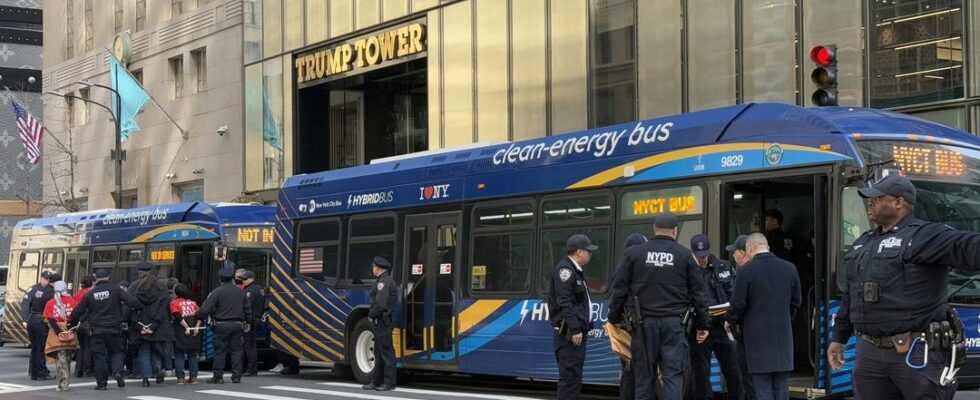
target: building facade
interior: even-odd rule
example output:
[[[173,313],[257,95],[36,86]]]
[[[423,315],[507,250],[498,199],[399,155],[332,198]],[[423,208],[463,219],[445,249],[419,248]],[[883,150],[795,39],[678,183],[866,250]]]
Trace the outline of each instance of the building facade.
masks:
[[[965,0],[320,0],[244,0],[245,149],[245,189],[271,193],[286,176],[366,163],[373,159],[424,150],[532,138],[621,122],[748,102],[780,102],[809,106],[811,93],[809,49],[822,43],[837,45],[839,104],[900,110],[977,133],[980,122],[980,54],[969,46],[980,41],[980,4]]]
[[[110,153],[115,144],[115,127],[110,114],[99,105],[111,105],[111,91],[84,83],[109,85],[108,61],[117,33],[128,32],[131,38],[131,58],[127,68],[153,98],[135,119],[140,127],[122,145],[124,151],[122,200],[125,207],[186,201],[230,201],[242,193],[243,143],[242,124],[242,0],[59,0],[44,3],[44,61],[45,119],[51,138],[44,143],[45,166],[52,171],[44,176],[45,191],[53,204],[46,212],[76,209],[114,208],[115,172]],[[80,99],[62,98],[63,93]]]
[[[19,135],[11,102],[15,102],[40,120],[43,116],[43,105],[40,98],[42,82],[42,0],[0,0],[0,265],[7,265],[12,230],[18,221],[39,214],[42,201],[42,166],[27,161]]]

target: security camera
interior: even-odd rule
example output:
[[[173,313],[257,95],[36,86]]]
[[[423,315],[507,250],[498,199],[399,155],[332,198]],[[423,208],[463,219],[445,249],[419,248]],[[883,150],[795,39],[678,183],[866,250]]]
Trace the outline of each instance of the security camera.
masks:
[[[223,136],[227,133],[229,129],[227,125],[224,125],[220,127],[215,131],[220,135],[218,136]]]

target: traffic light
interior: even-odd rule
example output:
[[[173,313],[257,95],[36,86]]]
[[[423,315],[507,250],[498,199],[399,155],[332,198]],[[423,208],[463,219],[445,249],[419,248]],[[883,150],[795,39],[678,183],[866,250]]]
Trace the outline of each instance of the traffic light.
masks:
[[[837,93],[837,70],[836,45],[819,45],[812,48],[810,52],[810,58],[815,63],[815,67],[811,73],[811,80],[817,86],[811,97],[812,103],[817,106],[838,106]]]

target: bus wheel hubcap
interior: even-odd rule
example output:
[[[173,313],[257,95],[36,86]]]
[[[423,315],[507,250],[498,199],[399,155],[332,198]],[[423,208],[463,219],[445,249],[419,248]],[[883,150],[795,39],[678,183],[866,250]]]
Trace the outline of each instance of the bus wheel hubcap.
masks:
[[[358,366],[363,373],[369,373],[373,370],[375,361],[374,358],[374,336],[372,332],[368,330],[365,330],[358,336],[356,344],[356,358]]]

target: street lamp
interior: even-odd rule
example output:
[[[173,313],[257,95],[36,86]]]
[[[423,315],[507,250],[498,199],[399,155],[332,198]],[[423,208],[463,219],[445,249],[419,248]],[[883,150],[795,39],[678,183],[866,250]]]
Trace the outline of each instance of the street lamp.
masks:
[[[94,84],[83,82],[75,82],[89,87],[94,86],[98,86],[112,91],[116,97],[116,112],[103,104],[92,100],[66,93],[60,93],[52,91],[45,92],[45,93],[62,97],[67,101],[69,99],[76,99],[81,101],[99,106],[107,111],[115,122],[115,148],[110,156],[115,162],[115,184],[116,188],[115,203],[115,208],[122,208],[122,163],[124,159],[124,154],[121,148],[121,122],[119,116],[121,113],[121,99],[118,92],[113,88],[102,85]]]

